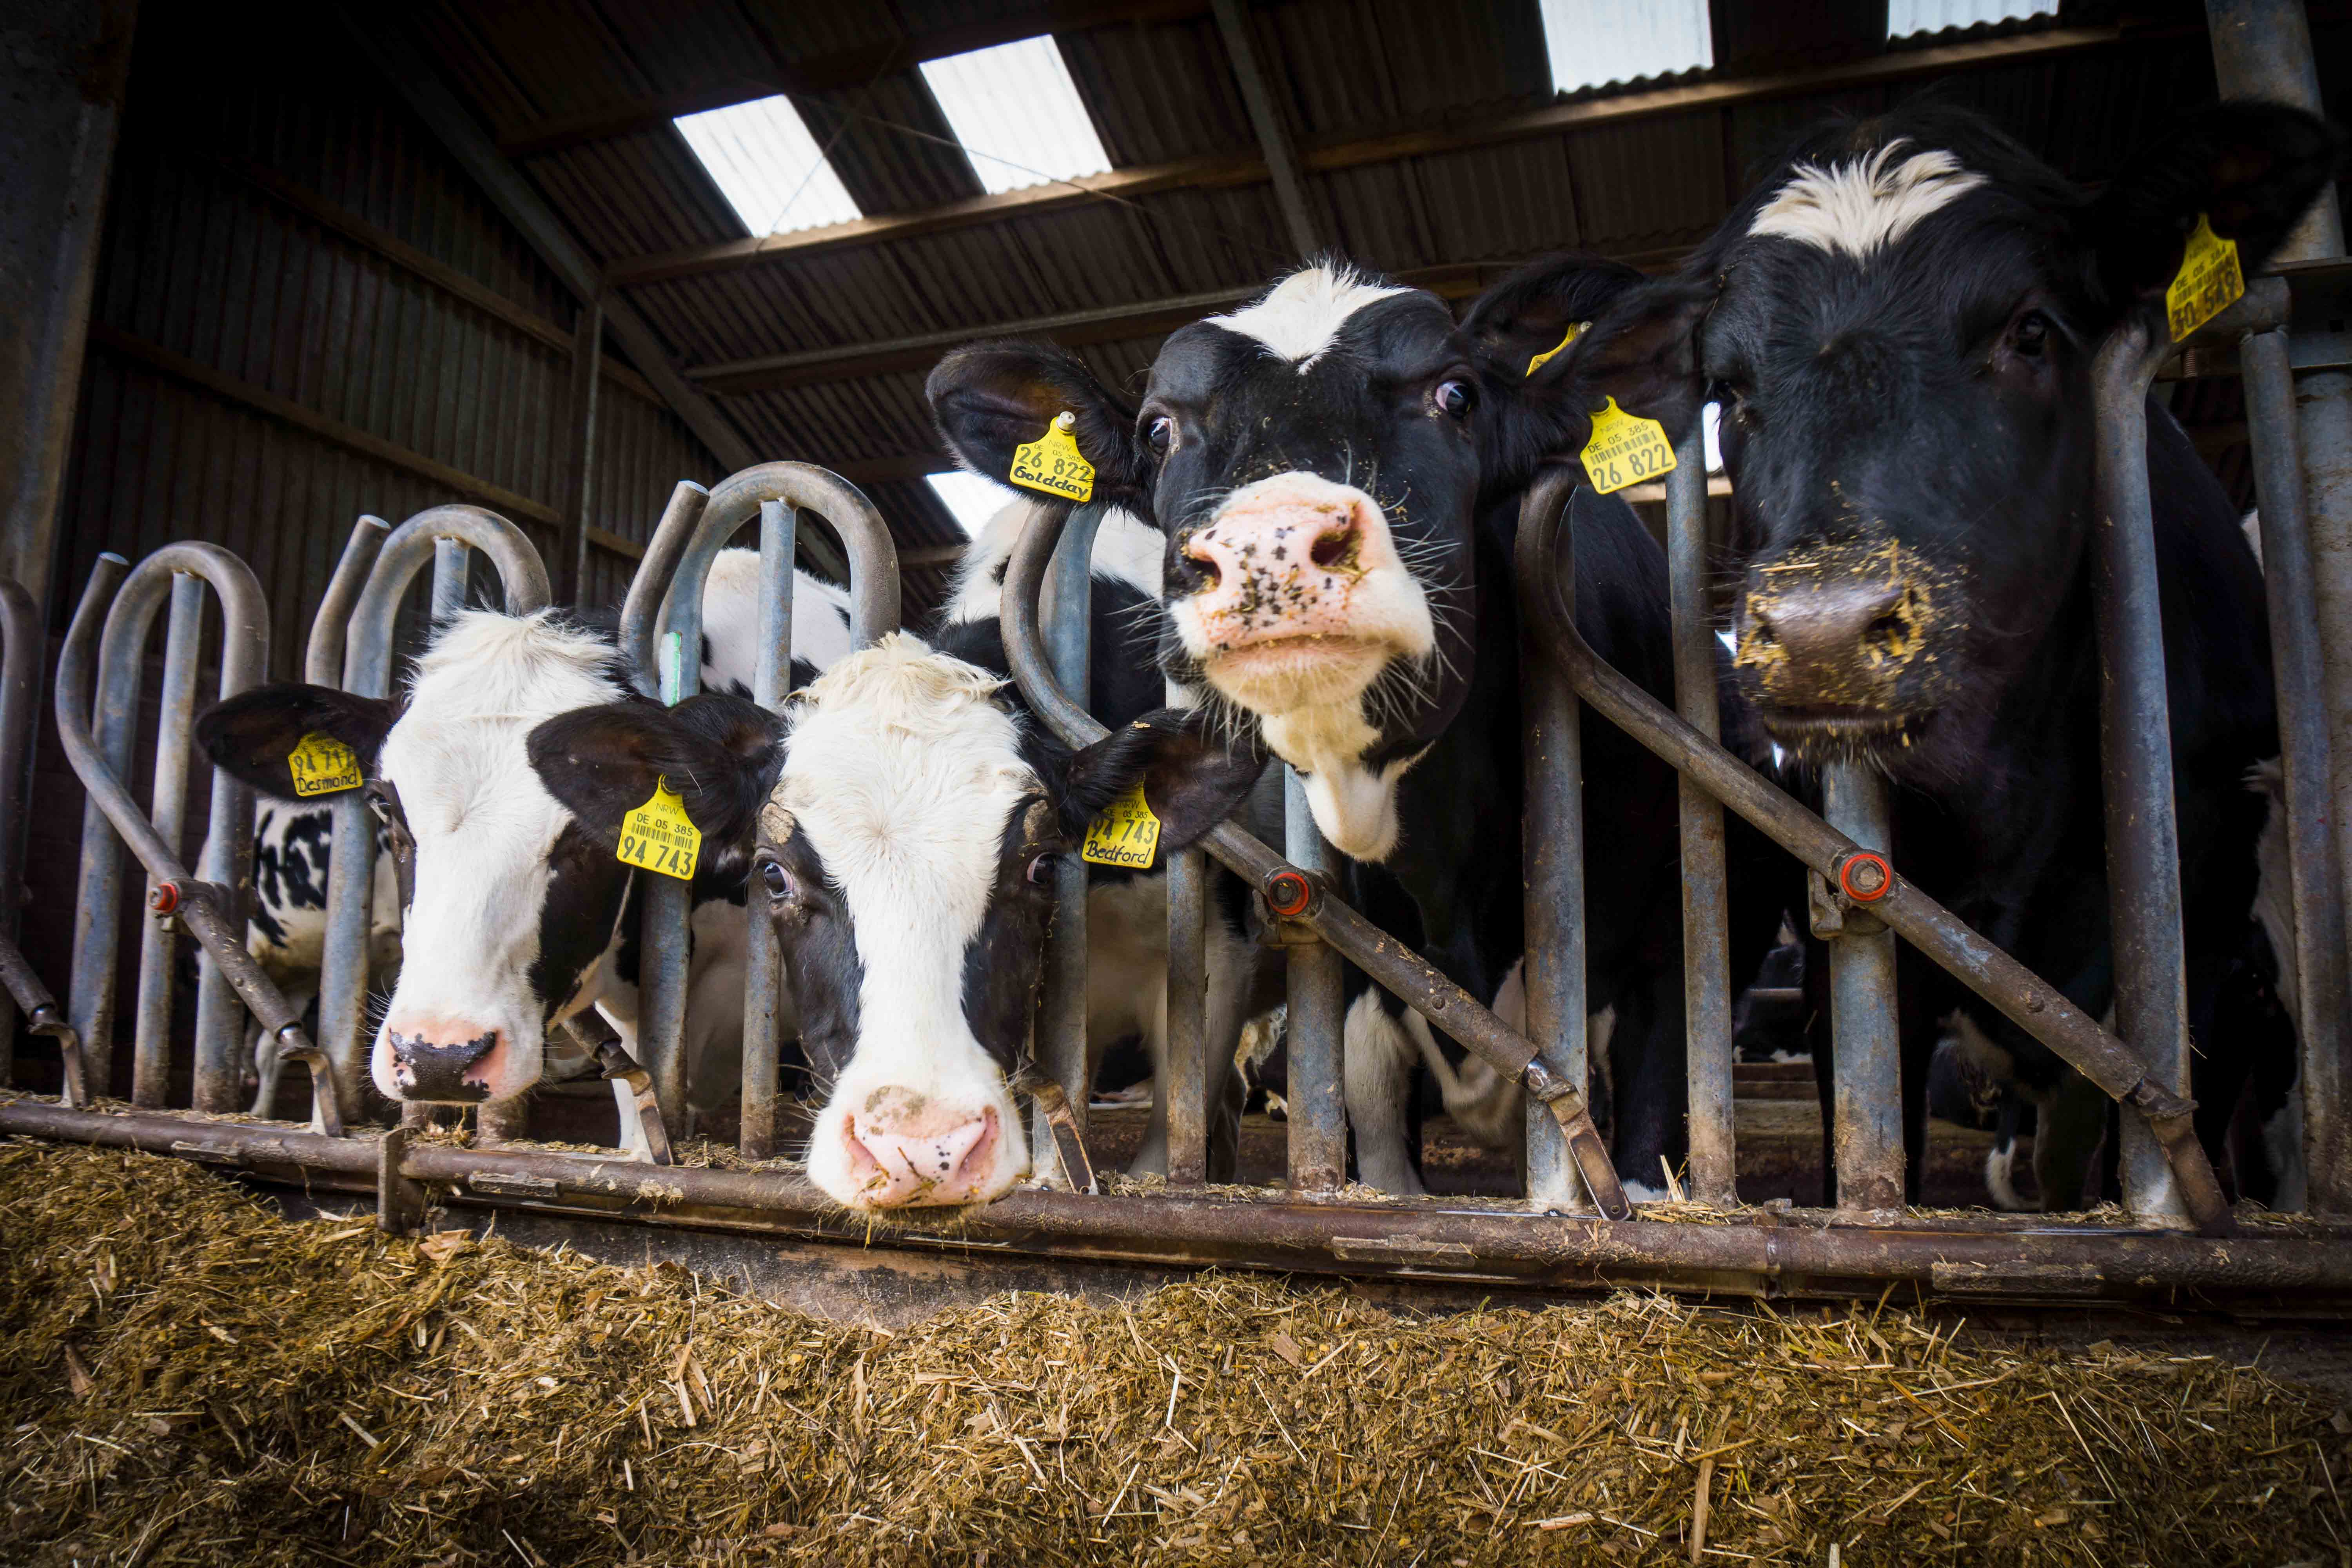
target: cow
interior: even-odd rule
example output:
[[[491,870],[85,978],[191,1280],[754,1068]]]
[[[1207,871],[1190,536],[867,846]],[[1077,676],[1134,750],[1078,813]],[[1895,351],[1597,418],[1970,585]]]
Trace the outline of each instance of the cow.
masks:
[[[257,688],[206,710],[197,737],[213,762],[275,800],[291,795],[287,756],[307,733],[322,733],[352,749],[366,778],[367,800],[390,837],[403,888],[404,961],[370,1047],[370,1074],[378,1090],[396,1103],[511,1102],[542,1079],[550,1028],[594,1005],[635,1047],[636,997],[638,870],[593,840],[534,776],[524,747],[540,721],[582,707],[658,708],[637,694],[610,621],[551,609],[520,616],[471,608],[442,621],[397,697],[379,700],[291,682]],[[691,1103],[705,1111],[726,1099],[740,1040],[746,856],[718,845],[694,867],[687,1060]],[[705,589],[702,683],[721,694],[746,689],[758,614],[758,552],[730,549],[715,557]],[[805,679],[849,648],[846,595],[803,573],[794,588],[793,679]]]
[[[2273,104],[2225,104],[2189,118],[2151,143],[2096,196],[2063,178],[1977,114],[1930,99],[1810,132],[1675,273],[1622,297],[1563,354],[1569,376],[1632,413],[1678,428],[1706,400],[1717,402],[1735,518],[1725,566],[1739,582],[1731,629],[1749,758],[1807,791],[1822,763],[1859,762],[1892,782],[1896,869],[2096,1016],[2108,1013],[2113,990],[2092,597],[2095,354],[2128,315],[2157,310],[2201,216],[2252,273],[2340,163],[2342,137],[2315,117]],[[2260,812],[2240,781],[2276,743],[2262,585],[2227,499],[2168,412],[2151,403],[2147,440],[2165,642],[2199,1132],[2214,1152],[2253,1062],[2213,1025],[2221,980],[2246,929]],[[2095,1093],[2056,1093],[2072,1076],[2060,1058],[1907,949],[1898,982],[1908,1194],[1916,1201],[1925,1130],[1925,1071],[1940,1018],[1957,1007],[2013,1058],[2021,1085],[2043,1095],[2036,1171],[2050,1207],[2080,1206],[2082,1172],[2056,1169],[2053,1149],[2087,1152],[2105,1104]],[[2267,1198],[2283,1177],[2258,1158],[2241,1163],[2241,1190]]]
[[[1036,721],[1010,679],[995,606],[1025,505],[998,516],[971,552],[944,613],[924,637],[897,632],[827,669],[780,719],[747,703],[709,696],[675,710],[597,706],[549,720],[530,737],[536,773],[598,843],[611,843],[624,814],[659,775],[684,784],[685,808],[709,840],[751,855],[756,909],[775,929],[799,1006],[804,1049],[834,1068],[810,1135],[805,1163],[812,1184],[853,1212],[987,1205],[1031,1173],[1029,1142],[1010,1088],[1031,1029],[1057,869],[1108,805],[1139,786],[1161,826],[1149,866],[1089,866],[1089,1042],[1140,1027],[1160,1067],[1167,855],[1194,842],[1249,794],[1265,762],[1255,748],[1224,746],[1187,707],[1168,704],[1152,657],[1160,538],[1134,518],[1106,517],[1093,562],[1090,710],[1114,728],[1107,738],[1073,754]],[[1227,879],[1210,924],[1208,1042],[1213,1169],[1230,1169],[1241,1084],[1231,1066],[1256,954],[1243,936],[1239,887]],[[1166,1168],[1164,1108],[1136,1164]]]
[[[1517,616],[1510,557],[1520,496],[1548,454],[1582,444],[1588,410],[1550,352],[1639,279],[1628,268],[1573,258],[1530,268],[1459,326],[1440,299],[1325,259],[1287,274],[1248,307],[1180,329],[1160,348],[1138,407],[1104,387],[1074,355],[1044,345],[990,342],[954,352],[931,374],[929,392],[944,436],[967,468],[998,473],[1062,415],[1103,496],[1155,521],[1166,535],[1160,668],[1297,770],[1318,827],[1357,867],[1377,872],[1349,889],[1367,915],[1394,929],[1392,883],[1431,961],[1482,1002],[1493,1003],[1522,949]],[[1616,1160],[1637,1188],[1682,1157],[1683,1004],[1675,791],[1668,766],[1610,725],[1585,720],[1587,887],[1609,917],[1590,921],[1592,1010],[1615,1009]],[[1672,697],[1664,553],[1622,500],[1584,489],[1572,499],[1578,623],[1601,655],[1663,700]],[[1391,1190],[1419,1190],[1396,1132],[1421,1031],[1369,995],[1352,1005],[1342,1087],[1364,1178]]]

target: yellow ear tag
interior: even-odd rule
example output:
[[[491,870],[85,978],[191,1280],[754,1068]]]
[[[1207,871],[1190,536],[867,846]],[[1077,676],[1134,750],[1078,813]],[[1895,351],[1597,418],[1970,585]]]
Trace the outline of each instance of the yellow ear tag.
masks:
[[[1673,448],[1660,423],[1624,412],[1612,397],[1603,411],[1592,416],[1591,436],[1580,457],[1596,492],[1611,493],[1640,481],[1657,479],[1677,467]]]
[[[1080,454],[1074,438],[1075,416],[1070,411],[1060,412],[1042,437],[1016,447],[1008,478],[1014,484],[1074,501],[1082,502],[1091,500],[1096,468]]]
[[[1152,866],[1162,824],[1147,805],[1140,782],[1112,804],[1089,825],[1081,850],[1083,860],[1097,864],[1146,870]]]
[[[358,788],[363,781],[356,755],[351,748],[321,731],[306,733],[287,758],[296,795],[305,798]]]
[[[1531,377],[1541,366],[1564,351],[1591,324],[1588,321],[1572,323],[1560,342],[1551,349],[1531,358],[1524,374],[1525,377]]]
[[[2236,242],[2214,235],[2207,215],[2200,215],[2196,227],[2186,242],[2181,268],[2165,295],[2171,339],[2182,341],[2244,294],[2245,289]]]
[[[656,792],[647,801],[623,817],[617,860],[682,880],[690,880],[694,875],[702,837],[686,813],[681,797],[670,788],[665,776],[658,778]]]

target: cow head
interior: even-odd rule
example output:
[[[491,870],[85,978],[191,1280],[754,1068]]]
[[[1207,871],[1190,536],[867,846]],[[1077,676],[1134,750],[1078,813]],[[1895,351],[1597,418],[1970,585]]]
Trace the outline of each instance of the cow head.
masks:
[[[1252,306],[1178,330],[1160,349],[1138,408],[1113,396],[1071,355],[1040,345],[987,342],[948,355],[927,387],[941,432],[968,468],[1003,477],[1020,444],[1036,439],[1062,412],[1075,415],[1071,436],[1096,469],[1097,494],[1153,518],[1168,537],[1164,672],[1257,718],[1267,745],[1299,771],[1322,832],[1351,857],[1381,859],[1397,840],[1396,784],[1457,713],[1473,671],[1474,528],[1481,503],[1584,423],[1584,408],[1545,373],[1530,378],[1514,343],[1473,340],[1433,293],[1389,284],[1328,261],[1288,274]],[[1553,302],[1588,316],[1634,273],[1590,262]]]
[[[701,699],[766,745],[723,744],[714,728],[647,705],[595,707],[544,723],[529,742],[537,775],[604,844],[616,837],[620,815],[644,799],[657,774],[692,782],[685,805],[702,830],[752,852],[752,909],[764,910],[779,939],[810,1058],[838,1065],[808,1146],[810,1179],[845,1206],[867,1210],[988,1203],[1028,1173],[1029,1147],[1007,1084],[1029,1035],[1057,860],[1075,853],[1089,822],[1139,782],[1161,825],[1160,855],[1194,841],[1245,795],[1262,759],[1206,743],[1184,712],[1154,712],[1075,755],[1037,731],[995,675],[900,634],[844,658],[802,693],[782,720],[731,697]]]
[[[1966,775],[1996,710],[2076,589],[2093,507],[2093,355],[2127,314],[2159,302],[2200,214],[2236,246],[2249,274],[2267,257],[2338,163],[2340,139],[2318,120],[2275,105],[2229,105],[2188,121],[2092,199],[1972,113],[1931,103],[1816,132],[1755,192],[1680,272],[1622,300],[1570,351],[1572,375],[1631,410],[1678,427],[1703,399],[1720,403],[1722,457],[1735,484],[1733,555],[1744,573],[1734,621],[1738,675],[1773,742],[1808,762],[1858,756],[1914,783]]]
[[[323,733],[351,748],[360,761],[369,804],[387,829],[402,876],[404,962],[373,1045],[370,1071],[380,1091],[397,1102],[473,1102],[512,1099],[541,1078],[544,1028],[594,1001],[631,874],[534,777],[525,756],[525,738],[541,720],[584,705],[631,702],[612,644],[548,611],[520,617],[475,610],[445,624],[397,703],[301,684],[260,687],[213,707],[198,723],[199,741],[215,763],[268,795],[293,797],[289,756],[307,734]]]

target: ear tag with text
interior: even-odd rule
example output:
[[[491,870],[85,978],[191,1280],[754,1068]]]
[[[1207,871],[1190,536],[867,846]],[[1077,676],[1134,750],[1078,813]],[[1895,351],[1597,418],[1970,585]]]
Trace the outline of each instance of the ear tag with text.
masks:
[[[2236,243],[2213,234],[2207,215],[2200,215],[2196,226],[2186,241],[2181,268],[2166,292],[2167,315],[2172,341],[2182,341],[2244,294],[2245,287]]]
[[[1058,413],[1045,433],[1036,440],[1016,447],[1008,478],[1014,484],[1074,501],[1084,502],[1091,499],[1096,469],[1079,451],[1074,438],[1075,416],[1067,410]]]
[[[1081,850],[1084,861],[1134,869],[1147,869],[1152,867],[1162,823],[1147,805],[1141,782],[1114,802],[1089,825]]]
[[[296,795],[306,798],[359,788],[363,782],[357,757],[351,748],[323,732],[307,732],[287,758]]]
[[[680,796],[668,786],[666,776],[658,777],[656,791],[646,802],[624,816],[616,859],[684,881],[693,879],[702,837],[687,814]]]
[[[1673,448],[1660,423],[1622,411],[1612,397],[1603,411],[1591,416],[1591,433],[1580,458],[1596,492],[1607,494],[1644,480],[1657,479],[1677,467]]]
[[[1591,324],[1588,321],[1570,324],[1561,341],[1549,350],[1531,357],[1524,374],[1525,377],[1532,377],[1541,366],[1566,350]]]

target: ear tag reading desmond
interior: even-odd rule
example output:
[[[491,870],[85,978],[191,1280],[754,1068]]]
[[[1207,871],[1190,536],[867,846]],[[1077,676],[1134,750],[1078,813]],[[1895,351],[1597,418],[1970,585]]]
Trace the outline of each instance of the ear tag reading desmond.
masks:
[[[1082,502],[1091,500],[1096,468],[1080,454],[1074,438],[1075,415],[1067,410],[1058,413],[1042,437],[1016,447],[1008,478],[1014,484],[1074,501]]]
[[[1595,490],[1605,495],[1643,480],[1657,479],[1677,467],[1673,448],[1660,423],[1624,412],[1612,397],[1603,411],[1591,416],[1591,433],[1580,458]]]
[[[617,860],[682,880],[690,880],[695,873],[702,837],[686,813],[681,797],[670,788],[665,776],[658,778],[655,793],[647,801],[623,817]]]
[[[1560,342],[1549,350],[1531,357],[1524,374],[1524,377],[1532,377],[1542,365],[1566,350],[1591,324],[1588,321],[1571,323]]]
[[[1113,803],[1089,825],[1081,850],[1082,858],[1091,863],[1146,870],[1152,866],[1162,824],[1147,805],[1140,782]]]
[[[2172,341],[2182,341],[2244,294],[2245,287],[2236,243],[2214,235],[2207,216],[2200,215],[2196,226],[2186,241],[2181,268],[2165,293],[2168,320]]]
[[[323,732],[306,733],[287,758],[296,795],[306,798],[358,788],[363,782],[356,755],[351,748]]]

